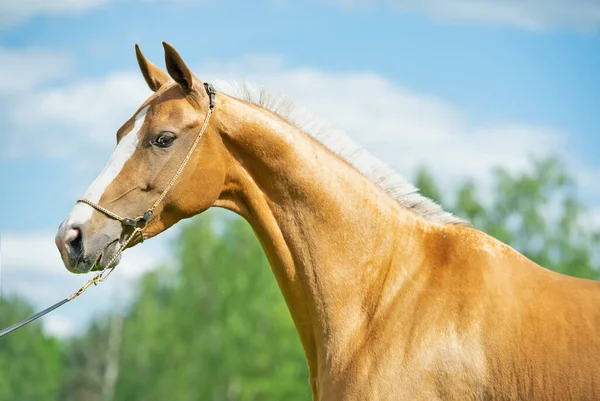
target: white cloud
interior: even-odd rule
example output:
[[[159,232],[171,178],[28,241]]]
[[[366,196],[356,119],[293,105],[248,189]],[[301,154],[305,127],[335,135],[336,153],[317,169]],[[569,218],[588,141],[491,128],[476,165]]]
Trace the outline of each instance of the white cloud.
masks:
[[[25,22],[35,16],[45,14],[55,15],[60,14],[75,14],[105,5],[112,0],[4,0],[0,2],[0,28],[5,28],[14,26],[19,24]]]
[[[64,152],[63,147],[46,140],[47,136],[43,134],[47,126],[36,127],[39,129],[27,131],[29,121],[36,121],[37,105],[33,103],[34,95],[37,91],[43,91],[46,86],[71,74],[74,68],[73,58],[68,54],[31,48],[16,50],[12,50],[0,47],[0,118],[5,124],[3,130],[4,134],[11,132],[15,135],[8,135],[0,152],[3,156],[22,155],[28,150],[31,144],[37,145],[48,153],[52,150],[58,153]],[[19,117],[13,113],[17,111],[24,116],[25,124],[13,121]]]
[[[100,8],[116,1],[114,0],[4,0],[0,2],[0,29],[5,29],[13,27],[26,22],[35,17],[41,15],[74,15],[79,14]],[[191,6],[204,3],[207,0],[173,0],[170,5],[179,6]],[[157,2],[160,0],[138,0],[139,3],[148,3]]]
[[[352,6],[384,2],[389,4],[400,11],[410,11],[422,12],[435,19],[448,22],[467,22],[491,25],[513,26],[526,29],[537,30],[553,27],[572,27],[582,30],[596,30],[600,24],[600,3],[596,0],[456,0],[452,1],[442,0],[326,0],[329,2],[340,3],[347,6]]]
[[[27,49],[15,51],[4,48],[0,48],[0,97],[9,95],[12,96],[18,95],[24,91],[30,90],[50,80],[66,76],[72,71],[73,65],[72,57],[68,55],[55,52],[33,49]]]
[[[136,108],[151,94],[140,74],[124,73],[116,73],[100,80],[86,80],[67,85],[39,91],[12,103],[12,111],[9,118],[20,134],[9,144],[12,155],[38,153],[48,156],[70,156],[86,146],[99,146],[107,148],[114,146],[117,129],[134,113]]]
[[[597,206],[588,210],[584,213],[579,222],[583,227],[592,229],[597,230],[600,225],[600,207]]]
[[[58,314],[52,315],[52,314],[45,317],[44,322],[44,328],[47,333],[58,338],[66,338],[71,336],[77,332],[77,322],[72,318],[62,315]]]

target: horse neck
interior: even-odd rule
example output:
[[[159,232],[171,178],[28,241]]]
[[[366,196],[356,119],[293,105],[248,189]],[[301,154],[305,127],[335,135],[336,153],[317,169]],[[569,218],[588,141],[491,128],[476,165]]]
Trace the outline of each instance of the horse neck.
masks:
[[[345,369],[346,359],[361,347],[370,328],[369,323],[388,295],[384,289],[390,283],[397,291],[412,265],[413,256],[401,251],[415,246],[416,236],[410,233],[417,229],[420,219],[402,208],[366,177],[305,133],[268,111],[230,98],[220,117],[219,124],[223,141],[232,158],[225,189],[216,205],[230,209],[243,216],[253,227],[264,249],[291,313],[307,356],[313,386],[326,375],[332,375]],[[396,270],[394,260],[402,260],[403,271]]]

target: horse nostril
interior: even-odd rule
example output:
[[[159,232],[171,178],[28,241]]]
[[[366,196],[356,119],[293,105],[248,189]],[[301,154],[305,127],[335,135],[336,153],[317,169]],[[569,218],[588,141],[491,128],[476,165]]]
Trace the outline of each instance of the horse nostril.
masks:
[[[71,257],[76,258],[82,254],[83,249],[83,244],[82,237],[80,229],[74,227],[69,229],[65,236],[64,242],[68,252]]]

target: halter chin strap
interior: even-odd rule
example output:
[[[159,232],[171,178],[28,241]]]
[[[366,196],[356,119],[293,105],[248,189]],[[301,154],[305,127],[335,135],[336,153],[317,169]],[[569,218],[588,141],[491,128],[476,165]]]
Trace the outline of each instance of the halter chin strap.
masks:
[[[195,140],[177,171],[167,186],[161,193],[152,206],[143,214],[135,218],[122,217],[96,203],[84,198],[79,199],[77,202],[84,203],[90,206],[109,217],[114,219],[120,221],[123,226],[129,227],[133,227],[133,231],[129,236],[122,244],[103,270],[86,283],[75,293],[59,302],[40,312],[0,331],[0,337],[5,335],[41,317],[68,302],[76,298],[92,285],[97,285],[106,280],[115,268],[113,265],[134,238],[139,234],[143,242],[144,236],[144,232],[157,206],[162,202],[181,174],[191,157],[207,127],[213,110],[215,106],[214,100],[216,92],[212,84],[204,83],[205,89],[209,97],[209,107],[203,124]]]

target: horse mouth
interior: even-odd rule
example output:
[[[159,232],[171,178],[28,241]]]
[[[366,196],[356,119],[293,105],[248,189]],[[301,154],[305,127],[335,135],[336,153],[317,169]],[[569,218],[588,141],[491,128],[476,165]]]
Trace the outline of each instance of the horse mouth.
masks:
[[[109,259],[109,257],[106,265],[102,264],[104,256],[110,256],[112,252],[109,252],[109,248],[115,244],[115,249],[119,247],[119,241],[120,240],[116,239],[107,244],[103,252],[101,252],[90,270],[94,272],[101,271],[109,267],[108,263],[112,263],[110,264],[118,263],[118,258],[113,257]]]
[[[102,252],[97,259],[92,266],[93,267],[89,270],[92,271],[100,271],[104,269],[101,265],[101,262],[103,254]]]

